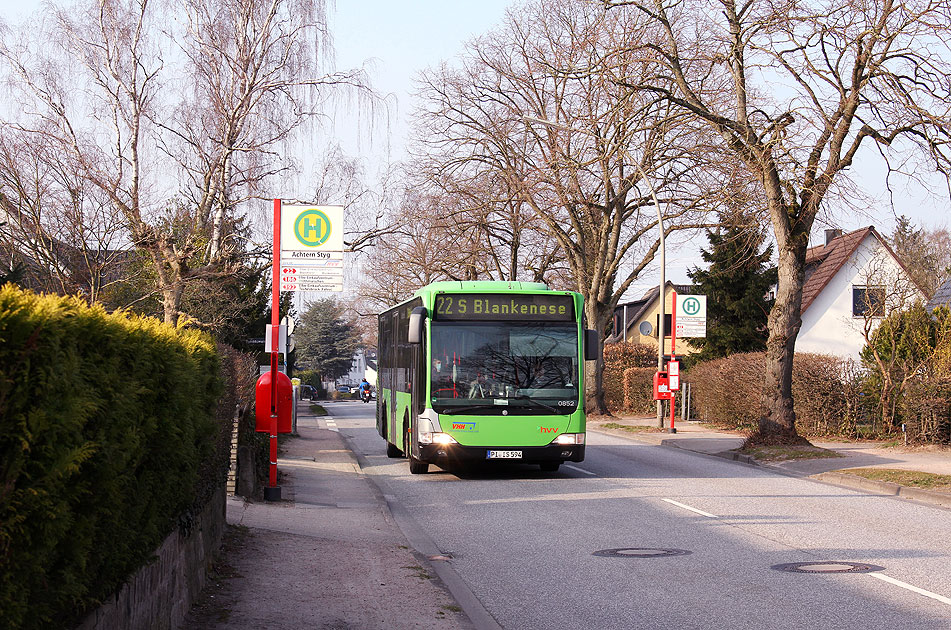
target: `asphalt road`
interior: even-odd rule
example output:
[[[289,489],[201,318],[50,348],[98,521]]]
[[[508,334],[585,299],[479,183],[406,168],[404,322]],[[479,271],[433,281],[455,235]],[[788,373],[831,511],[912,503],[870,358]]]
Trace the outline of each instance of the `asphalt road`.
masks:
[[[584,463],[564,465],[553,475],[528,466],[455,473],[431,466],[429,475],[410,475],[406,461],[387,459],[383,441],[375,432],[372,406],[354,403],[327,404],[334,421],[390,503],[413,518],[407,526],[452,559],[446,564],[501,627],[513,630],[564,628],[840,628],[951,628],[951,510],[859,493],[714,458],[590,432]],[[774,568],[788,563],[810,563],[809,570],[875,567],[870,573],[792,573]]]

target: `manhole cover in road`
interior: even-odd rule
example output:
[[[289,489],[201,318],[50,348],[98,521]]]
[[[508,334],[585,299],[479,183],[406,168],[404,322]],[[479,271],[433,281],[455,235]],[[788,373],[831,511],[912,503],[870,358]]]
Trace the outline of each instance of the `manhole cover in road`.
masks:
[[[619,548],[595,551],[592,555],[602,557],[648,558],[678,556],[688,555],[692,553],[686,550],[676,549],[646,548]]]
[[[860,563],[840,562],[830,561],[822,561],[818,562],[802,562],[773,565],[772,569],[786,572],[799,573],[866,573],[885,570],[881,566]]]

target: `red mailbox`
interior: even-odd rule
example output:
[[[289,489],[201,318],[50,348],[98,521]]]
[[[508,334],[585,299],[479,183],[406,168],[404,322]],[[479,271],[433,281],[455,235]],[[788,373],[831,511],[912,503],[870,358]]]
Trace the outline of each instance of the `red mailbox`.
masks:
[[[277,404],[278,412],[277,433],[291,433],[292,423],[293,386],[289,377],[281,372],[277,372]],[[269,433],[271,418],[270,408],[271,396],[271,372],[269,371],[261,375],[257,381],[255,393],[255,406],[256,416],[255,431]]]
[[[674,394],[670,387],[669,377],[667,372],[656,372],[654,376],[653,385],[653,396],[654,400],[674,399]]]

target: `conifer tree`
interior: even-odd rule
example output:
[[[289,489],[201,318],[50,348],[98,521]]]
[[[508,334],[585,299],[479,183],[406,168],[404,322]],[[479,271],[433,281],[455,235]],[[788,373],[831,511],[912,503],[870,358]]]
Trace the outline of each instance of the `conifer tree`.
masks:
[[[701,251],[702,260],[710,264],[707,270],[695,268],[687,273],[697,287],[697,292],[707,296],[707,329],[705,338],[691,339],[691,345],[700,347],[702,351],[693,357],[697,360],[708,360],[736,353],[765,350],[768,335],[767,321],[772,302],[766,295],[777,280],[777,270],[770,263],[773,246],[768,246],[760,253],[765,237],[750,217],[738,214],[723,219],[716,229],[707,231],[710,249]]]
[[[316,300],[309,304],[307,309],[302,315],[300,324],[295,333],[297,344],[297,362],[299,368],[316,370],[323,379],[335,379],[345,375],[349,372],[355,352],[359,343],[359,338],[352,321],[347,318],[343,308],[333,297]]]

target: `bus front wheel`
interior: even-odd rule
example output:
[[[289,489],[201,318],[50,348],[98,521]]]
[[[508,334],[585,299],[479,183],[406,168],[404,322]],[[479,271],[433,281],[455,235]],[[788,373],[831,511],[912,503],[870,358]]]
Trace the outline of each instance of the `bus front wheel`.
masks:
[[[428,463],[416,459],[412,454],[410,437],[411,437],[409,426],[408,425],[404,434],[404,452],[409,462],[409,467],[411,474],[424,474],[428,473],[429,465]]]
[[[391,443],[387,442],[386,454],[388,458],[400,458],[403,456],[403,452],[395,445]]]

